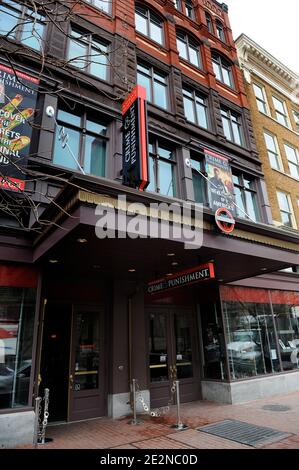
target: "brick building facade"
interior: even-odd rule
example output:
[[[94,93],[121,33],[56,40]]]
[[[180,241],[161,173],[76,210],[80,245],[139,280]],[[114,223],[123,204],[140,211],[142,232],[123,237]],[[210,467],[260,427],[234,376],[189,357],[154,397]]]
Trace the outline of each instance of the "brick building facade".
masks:
[[[0,442],[4,447],[32,439],[35,397],[50,388],[50,418],[55,421],[72,421],[107,415],[115,417],[130,413],[130,389],[132,378],[137,378],[143,399],[152,407],[163,406],[169,402],[173,380],[179,379],[182,402],[203,399],[237,402],[299,388],[298,359],[298,279],[291,274],[283,276],[278,270],[299,265],[298,232],[274,226],[261,161],[258,155],[246,92],[232,37],[226,5],[213,0],[123,1],[90,0],[46,6],[38,3],[38,16],[23,2],[2,2],[0,8],[7,27],[0,39],[1,56],[0,67],[3,96],[14,90],[5,105],[9,111],[21,99],[17,91],[20,79],[35,83],[21,90],[29,95],[36,94],[36,106],[32,135],[24,193],[33,204],[22,206],[17,218],[2,210],[0,217],[1,344],[0,375]],[[147,91],[149,187],[144,191],[122,184],[122,122],[121,105],[137,82]],[[146,220],[152,203],[169,205],[175,202],[181,211],[189,202],[192,224],[161,211],[155,218],[160,230],[158,237],[124,237],[118,226],[115,238],[99,238],[94,234],[101,210],[106,210],[108,225],[124,213],[130,221],[136,211],[130,204],[142,204]],[[222,205],[231,201],[236,223],[234,231],[228,234],[218,230],[215,223],[210,166]],[[184,239],[175,237],[174,230],[162,237],[162,228],[169,220],[191,234],[202,229],[202,244],[194,249],[185,249]],[[192,277],[199,282],[154,294],[152,286],[188,282]],[[222,164],[222,176],[227,179],[220,183],[211,160]],[[287,329],[286,322],[294,332],[285,340],[278,336]],[[33,105],[26,104],[26,116],[32,113]],[[119,207],[118,195],[127,198]],[[210,275],[201,283],[203,272]],[[2,185],[2,195],[10,194]],[[5,133],[8,125],[0,121]]]

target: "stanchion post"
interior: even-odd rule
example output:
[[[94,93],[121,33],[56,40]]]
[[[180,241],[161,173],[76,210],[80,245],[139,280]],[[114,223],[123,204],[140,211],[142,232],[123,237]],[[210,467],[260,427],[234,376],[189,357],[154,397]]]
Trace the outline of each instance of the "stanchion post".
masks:
[[[132,389],[133,405],[132,404],[133,410],[133,418],[130,422],[131,425],[137,425],[141,423],[141,421],[138,421],[137,418],[137,403],[136,384],[136,379],[132,379],[132,386],[131,384]]]
[[[180,411],[180,397],[179,382],[177,379],[175,382],[176,390],[176,394],[177,412],[177,423],[171,426],[171,427],[176,429],[179,430],[183,430],[187,428],[187,425],[183,424],[181,420]]]
[[[36,399],[35,397],[35,405],[34,409],[35,413],[34,424],[33,446],[36,449],[38,446],[38,442],[39,424],[39,420],[41,401],[41,397],[37,397]]]

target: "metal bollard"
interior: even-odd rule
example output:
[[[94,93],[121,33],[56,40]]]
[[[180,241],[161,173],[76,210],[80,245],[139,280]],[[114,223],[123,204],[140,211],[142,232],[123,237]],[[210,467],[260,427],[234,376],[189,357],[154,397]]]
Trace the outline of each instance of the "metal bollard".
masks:
[[[36,399],[35,397],[35,405],[34,409],[35,413],[34,426],[33,445],[34,448],[36,449],[38,446],[38,442],[39,424],[39,419],[41,403],[41,397],[37,397]]]
[[[175,381],[176,389],[176,393],[177,411],[177,423],[170,427],[179,430],[183,430],[187,428],[187,425],[183,424],[181,420],[180,413],[180,396],[179,385],[179,381],[177,380]]]
[[[132,379],[132,383],[131,387],[133,399],[133,419],[128,423],[132,425],[137,425],[141,423],[141,421],[137,420],[137,412],[136,393],[136,379]]]

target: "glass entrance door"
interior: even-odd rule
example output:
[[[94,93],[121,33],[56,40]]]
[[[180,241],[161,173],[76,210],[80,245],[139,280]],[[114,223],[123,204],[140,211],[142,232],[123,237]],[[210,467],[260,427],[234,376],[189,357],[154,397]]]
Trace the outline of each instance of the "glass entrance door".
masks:
[[[69,379],[70,398],[69,403],[69,419],[71,421],[101,416],[105,415],[105,387],[103,331],[103,313],[95,308],[90,308],[78,307],[74,309],[73,318],[72,352],[71,359],[71,365]]]
[[[195,322],[194,316],[192,310],[186,309],[172,309],[157,308],[149,310],[149,375],[151,395],[151,406],[165,406],[168,402],[170,398],[170,389],[174,380],[180,380],[180,393],[182,402],[192,401],[200,398],[199,374],[198,369],[198,352]]]

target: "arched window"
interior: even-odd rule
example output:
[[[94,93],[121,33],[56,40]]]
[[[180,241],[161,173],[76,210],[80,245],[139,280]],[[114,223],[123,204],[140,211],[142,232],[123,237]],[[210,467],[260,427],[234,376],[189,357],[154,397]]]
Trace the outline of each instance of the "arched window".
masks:
[[[217,79],[225,84],[230,87],[234,87],[233,77],[232,72],[232,66],[229,61],[224,58],[218,54],[216,53],[212,53],[212,60],[214,72],[216,76]]]
[[[159,44],[163,45],[164,41],[163,34],[163,21],[157,15],[147,8],[143,7],[139,5],[136,5],[135,10],[135,14],[136,30],[141,33],[147,36]]]
[[[213,28],[213,24],[212,19],[210,14],[206,12],[205,14],[207,27],[208,27],[208,31],[212,34],[214,33]]]
[[[185,13],[189,18],[193,19],[195,18],[193,2],[190,0],[185,0]]]
[[[216,20],[216,30],[218,38],[222,41],[225,42],[225,34],[223,24],[218,20]]]
[[[181,31],[177,31],[177,46],[179,53],[180,57],[181,57],[189,62],[199,68],[201,67],[201,62],[200,45],[191,37],[187,34]]]

